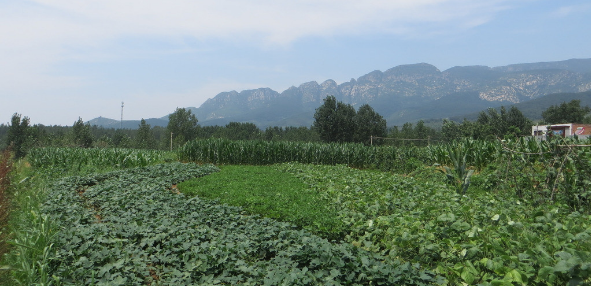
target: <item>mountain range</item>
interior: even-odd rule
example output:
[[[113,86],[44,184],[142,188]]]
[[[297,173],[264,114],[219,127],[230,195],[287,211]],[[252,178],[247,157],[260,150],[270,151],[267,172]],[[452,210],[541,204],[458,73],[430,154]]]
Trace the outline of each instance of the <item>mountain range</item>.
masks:
[[[230,122],[251,122],[262,128],[269,126],[312,126],[314,110],[320,106],[327,95],[333,95],[339,100],[357,107],[367,103],[386,119],[389,126],[398,125],[419,120],[450,118],[454,119],[469,116],[487,108],[520,104],[552,94],[569,94],[585,92],[591,90],[591,59],[571,59],[563,61],[517,64],[497,67],[477,66],[457,66],[441,71],[431,64],[423,63],[396,66],[385,71],[376,70],[355,79],[339,84],[330,79],[320,83],[313,81],[290,87],[280,93],[269,88],[260,88],[251,90],[223,92],[209,99],[198,108],[187,107],[195,114],[201,125],[224,125]],[[137,128],[139,120],[120,121],[101,117],[89,121],[91,125],[118,128]],[[153,126],[166,126],[168,115],[161,118],[146,119],[147,123]],[[543,103],[554,102],[550,105],[560,104],[560,98],[555,96],[553,100],[539,101]]]

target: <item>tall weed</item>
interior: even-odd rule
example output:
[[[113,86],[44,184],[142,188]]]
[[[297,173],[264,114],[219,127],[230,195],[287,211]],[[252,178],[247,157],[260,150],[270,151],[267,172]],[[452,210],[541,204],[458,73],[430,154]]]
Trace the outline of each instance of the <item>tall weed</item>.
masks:
[[[9,252],[2,259],[3,269],[5,281],[9,285],[52,285],[52,278],[50,274],[49,265],[53,254],[50,240],[56,230],[48,216],[40,214],[40,207],[45,197],[45,190],[42,186],[46,185],[44,181],[32,173],[26,161],[21,160],[15,164],[15,172],[11,187],[12,209],[7,230],[10,235],[7,242],[11,247]]]

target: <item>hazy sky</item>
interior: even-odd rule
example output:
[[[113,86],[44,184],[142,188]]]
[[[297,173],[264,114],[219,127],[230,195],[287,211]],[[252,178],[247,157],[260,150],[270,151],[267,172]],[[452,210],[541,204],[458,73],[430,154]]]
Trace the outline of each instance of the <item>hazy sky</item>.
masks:
[[[0,123],[8,123],[15,112],[29,117],[32,123],[51,125],[72,125],[80,116],[85,121],[101,116],[119,120],[121,101],[125,102],[124,119],[161,117],[173,112],[176,107],[197,107],[220,92],[268,87],[280,92],[291,86],[310,81],[333,79],[339,84],[375,70],[386,70],[398,65],[425,62],[444,70],[454,66],[479,65],[498,66],[516,63],[555,61],[576,58],[591,58],[591,1],[583,0],[257,0],[250,1],[206,0],[0,0]]]

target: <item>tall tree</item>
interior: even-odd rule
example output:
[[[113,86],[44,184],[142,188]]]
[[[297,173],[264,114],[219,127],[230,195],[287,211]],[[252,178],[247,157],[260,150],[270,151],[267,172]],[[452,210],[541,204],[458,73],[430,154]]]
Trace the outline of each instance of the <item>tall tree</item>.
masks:
[[[582,123],[584,119],[585,115],[591,112],[591,108],[588,106],[580,107],[580,100],[572,100],[568,103],[564,102],[557,106],[554,105],[542,112],[542,116],[545,122],[549,124],[572,123]]]
[[[153,133],[151,129],[151,125],[146,123],[146,122],[142,117],[135,139],[135,144],[136,148],[143,149],[151,149],[155,148],[155,142]]]
[[[181,145],[188,141],[196,138],[199,130],[198,121],[194,114],[190,110],[183,108],[177,108],[174,113],[169,115],[169,121],[167,127],[168,132],[173,134],[175,145]]]
[[[513,105],[507,114],[506,119],[506,123],[509,127],[506,134],[512,133],[517,136],[529,135],[530,134],[533,123],[531,120],[524,116],[522,112],[516,107]]]
[[[530,120],[525,117],[517,107],[513,106],[507,111],[504,106],[502,106],[499,113],[495,108],[490,108],[486,111],[481,111],[478,118],[473,126],[474,132],[473,137],[477,139],[488,139],[503,138],[508,135],[515,136],[520,136],[529,134],[532,124]]]
[[[381,115],[374,111],[372,107],[367,104],[363,104],[359,109],[356,114],[354,118],[355,126],[355,142],[361,142],[367,145],[371,142],[370,137],[373,136],[381,137],[385,137],[387,133],[386,121]],[[375,142],[381,142],[380,140]]]
[[[407,123],[404,123],[400,131],[400,134],[399,134],[402,139],[415,139],[415,135],[416,135],[414,132],[413,124],[409,122],[405,122]]]
[[[79,118],[74,124],[72,130],[74,144],[80,147],[88,148],[91,147],[94,140],[90,130],[91,128],[89,124],[84,124],[84,123],[81,117],[79,117]]]
[[[113,135],[111,139],[111,142],[114,147],[121,148],[131,148],[132,146],[132,140],[130,136],[125,133],[122,129],[117,129]]]
[[[355,110],[352,106],[336,100],[335,96],[327,96],[324,100],[323,105],[316,109],[314,116],[315,121],[314,122],[313,127],[318,133],[321,139],[326,142],[352,142],[355,134],[355,125],[354,118],[356,113]]]
[[[32,143],[31,132],[31,128],[29,125],[30,121],[28,117],[22,117],[21,114],[14,113],[11,119],[11,123],[8,130],[7,135],[7,142],[14,152],[17,159],[23,157],[27,154],[28,148]]]
[[[443,140],[448,141],[452,141],[463,137],[462,129],[461,128],[459,124],[457,124],[453,121],[446,119],[444,119],[442,124],[441,131],[443,139]]]

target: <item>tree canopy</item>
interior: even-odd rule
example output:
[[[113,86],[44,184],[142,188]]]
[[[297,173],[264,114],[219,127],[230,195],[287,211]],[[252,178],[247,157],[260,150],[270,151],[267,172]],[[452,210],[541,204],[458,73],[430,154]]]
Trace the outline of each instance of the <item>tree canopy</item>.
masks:
[[[591,113],[591,108],[588,106],[580,107],[580,100],[571,100],[569,103],[564,102],[559,105],[554,105],[542,112],[542,116],[545,122],[549,124],[574,123],[583,123],[585,117],[590,111]]]
[[[327,96],[324,100],[324,104],[315,110],[313,127],[319,135],[321,139],[326,142],[362,142],[369,145],[370,140],[370,136],[385,136],[387,132],[386,123],[382,116],[375,112],[371,106],[365,104],[356,112],[353,106],[336,100],[335,96]]]
[[[386,120],[382,116],[375,112],[373,108],[367,104],[363,104],[359,109],[356,114],[354,118],[355,126],[355,141],[365,143],[366,145],[370,143],[371,139],[370,138],[371,136],[384,137],[387,135],[387,131]]]
[[[169,121],[167,127],[167,131],[173,133],[175,143],[179,145],[196,138],[198,134],[199,127],[197,124],[198,121],[194,114],[192,114],[191,110],[183,108],[177,108],[174,113],[169,115]]]
[[[336,100],[335,96],[327,96],[324,101],[323,105],[316,109],[314,116],[315,121],[314,122],[313,127],[318,133],[321,139],[326,142],[352,142],[355,130],[354,116],[356,115],[355,110],[352,106]]]
[[[90,126],[87,122],[85,125],[81,117],[79,117],[79,119],[73,124],[72,131],[74,142],[76,145],[82,147],[87,148],[91,147],[94,139],[90,131]]]
[[[17,159],[25,156],[27,152],[28,147],[27,145],[32,143],[30,139],[31,129],[29,125],[30,121],[28,117],[22,117],[22,114],[14,113],[11,119],[11,123],[8,130],[7,135],[7,141],[9,146],[11,146],[14,152]]]

